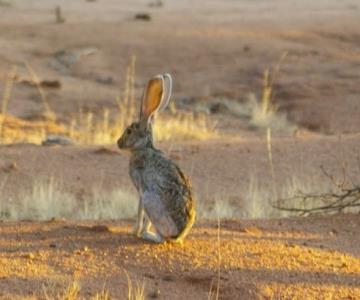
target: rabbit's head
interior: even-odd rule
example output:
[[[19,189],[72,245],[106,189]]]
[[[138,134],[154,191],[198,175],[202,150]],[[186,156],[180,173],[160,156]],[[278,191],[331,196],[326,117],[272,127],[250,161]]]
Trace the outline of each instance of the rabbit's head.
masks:
[[[162,111],[168,104],[170,99],[172,87],[172,80],[170,74],[166,74],[162,75],[158,75],[150,79],[144,91],[140,111],[139,121],[133,123],[128,127],[126,129],[123,134],[119,139],[117,143],[120,149],[125,149],[134,150],[149,147],[153,145],[152,128],[152,124],[154,121],[154,115],[158,112]]]

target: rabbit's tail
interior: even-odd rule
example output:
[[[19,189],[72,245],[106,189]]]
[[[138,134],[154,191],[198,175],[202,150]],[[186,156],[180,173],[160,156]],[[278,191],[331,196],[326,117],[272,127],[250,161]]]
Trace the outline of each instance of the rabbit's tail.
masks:
[[[189,212],[188,217],[188,221],[186,225],[179,235],[175,238],[173,238],[169,241],[176,243],[180,243],[181,245],[183,241],[186,236],[187,236],[195,221],[196,215],[195,209],[192,208]]]

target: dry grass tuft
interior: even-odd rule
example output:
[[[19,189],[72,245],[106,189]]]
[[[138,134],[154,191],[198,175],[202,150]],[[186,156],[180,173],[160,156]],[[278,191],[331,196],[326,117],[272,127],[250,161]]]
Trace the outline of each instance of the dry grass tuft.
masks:
[[[275,94],[273,90],[274,83],[279,75],[281,65],[283,61],[287,56],[288,52],[285,52],[280,58],[277,64],[273,68],[265,70],[263,76],[263,85],[262,96],[259,102],[253,94],[249,98],[249,103],[251,110],[251,117],[250,124],[256,127],[261,128],[271,129],[275,131],[286,132],[293,132],[297,129],[295,125],[288,121],[286,114],[279,112],[277,102],[276,104]]]
[[[257,128],[270,128],[275,131],[286,132],[293,132],[297,129],[295,125],[288,121],[286,114],[279,112],[278,107],[276,103],[273,91],[273,80],[269,70],[265,70],[263,80],[263,88],[262,97],[260,101],[253,95],[250,95],[247,104],[250,110],[250,124]]]
[[[79,283],[75,281],[68,286],[64,293],[64,294],[59,297],[59,300],[75,300],[79,298],[79,294],[81,289]]]
[[[145,298],[145,286],[144,282],[142,283],[136,280],[134,284],[130,276],[126,270],[124,271],[127,279],[128,287],[128,292],[127,299],[130,300],[144,300]]]
[[[76,195],[66,191],[62,184],[54,180],[54,177],[47,180],[35,180],[30,191],[20,191],[17,200],[0,198],[0,219],[15,220],[48,220],[54,218],[60,219],[63,218],[75,220],[80,220],[117,219],[130,218],[136,216],[137,204],[137,197],[129,192],[120,189],[116,189],[107,193],[100,188],[96,188],[81,200],[77,199]],[[0,183],[0,191],[6,187],[6,182]]]
[[[65,125],[57,123],[53,121],[28,121],[21,119],[15,117],[10,115],[4,114],[0,114],[0,124],[1,128],[0,135],[0,144],[25,143],[29,143],[40,144],[44,141],[47,136],[51,134],[60,135],[66,135],[68,131]]]
[[[279,203],[279,199],[288,199],[298,195],[300,191],[305,194],[323,194],[333,191],[333,186],[321,174],[311,175],[294,171],[293,175],[284,182],[277,183],[270,178],[264,179],[259,175],[253,172],[249,176],[249,183],[243,194],[239,203],[235,203],[221,194],[217,196],[214,202],[204,201],[200,198],[197,207],[197,217],[200,219],[211,220],[222,219],[262,219],[283,218],[300,215],[296,212],[284,211],[276,209],[275,206]],[[319,200],[318,202],[308,203],[287,203],[287,205],[295,205],[299,208],[307,208],[316,207],[323,203]]]
[[[80,296],[81,288],[81,287],[78,281],[74,280],[62,291],[59,293],[55,292],[58,288],[59,283],[50,281],[46,283],[46,288],[44,285],[43,288],[44,298],[48,300],[54,300],[52,299],[63,300],[73,300],[84,299],[84,298]],[[110,300],[111,298],[109,293],[104,287],[100,292],[96,293],[96,295],[87,299],[96,300]]]
[[[55,122],[56,120],[56,115],[54,111],[51,108],[45,93],[41,85],[41,81],[38,76],[37,74],[30,64],[26,62],[25,66],[29,73],[32,79],[32,81],[35,85],[42,100],[44,110],[43,117],[48,120],[51,121]]]
[[[211,122],[207,116],[203,114],[197,115],[192,114],[194,113],[189,113],[177,111],[171,116],[167,118],[165,117],[161,117],[156,120],[154,128],[155,136],[156,140],[187,140],[191,139],[196,140],[206,140],[214,138],[218,136],[216,129],[216,123]]]
[[[104,287],[101,292],[97,293],[91,300],[109,300],[111,299],[110,294]]]
[[[137,114],[131,115],[130,111],[136,111],[136,105],[121,109],[116,116],[111,116],[110,110],[104,109],[101,119],[96,119],[93,113],[90,112],[85,114],[81,113],[72,121],[65,134],[75,141],[80,144],[93,144],[100,145],[115,144],[117,139],[119,138],[128,125],[137,119]],[[206,115],[195,115],[192,113],[178,111],[175,113],[165,117],[162,115],[158,116],[154,124],[154,135],[156,140],[163,141],[186,140],[205,140],[218,137],[215,129],[215,125],[210,121]]]
[[[239,217],[240,217],[239,208],[240,207],[235,206],[225,199],[219,197],[211,204],[205,203],[201,201],[197,204],[197,217],[200,219],[211,220],[215,220],[219,218],[222,220],[223,219],[233,219]]]

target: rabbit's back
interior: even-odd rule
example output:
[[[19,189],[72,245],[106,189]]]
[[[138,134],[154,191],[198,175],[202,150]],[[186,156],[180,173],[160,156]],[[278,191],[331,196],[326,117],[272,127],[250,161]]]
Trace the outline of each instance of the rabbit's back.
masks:
[[[163,236],[168,238],[179,236],[187,227],[192,225],[195,215],[194,201],[192,195],[190,183],[176,164],[165,157],[161,151],[152,148],[134,153],[130,162],[130,174],[134,183],[142,197],[145,210],[155,227]]]

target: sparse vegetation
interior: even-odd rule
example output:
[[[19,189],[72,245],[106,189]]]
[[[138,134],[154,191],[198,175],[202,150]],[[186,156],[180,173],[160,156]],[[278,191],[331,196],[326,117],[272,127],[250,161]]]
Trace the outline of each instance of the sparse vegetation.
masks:
[[[282,198],[273,206],[277,209],[289,213],[294,213],[300,215],[304,215],[320,213],[358,212],[360,211],[360,186],[349,180],[346,174],[346,169],[342,179],[340,181],[332,175],[328,173],[323,169],[324,174],[329,180],[329,185],[331,188],[322,191],[306,190],[299,188],[285,198]]]
[[[221,112],[243,120],[245,126],[252,130],[262,131],[267,130],[271,130],[276,133],[294,134],[298,128],[296,124],[288,120],[287,113],[279,110],[279,108],[273,86],[279,72],[279,65],[272,69],[265,69],[263,76],[263,86],[261,90],[261,96],[256,95],[259,93],[248,93],[244,95],[240,102],[223,98],[218,99],[211,104],[210,108],[210,112],[215,113]]]
[[[45,92],[41,86],[39,77],[34,70],[29,64],[25,65],[41,97],[44,111],[42,120],[36,121],[28,121],[6,114],[9,101],[11,96],[11,92],[15,83],[16,73],[15,66],[6,80],[6,87],[3,94],[2,108],[0,116],[0,143],[4,144],[19,143],[31,143],[40,144],[50,135],[62,135],[70,138],[75,142],[81,144],[114,144],[126,127],[138,118],[139,103],[135,99],[134,83],[135,73],[135,57],[133,57],[130,64],[127,69],[123,93],[116,100],[118,107],[117,113],[111,113],[109,109],[104,109],[101,117],[96,116],[91,112],[85,113],[81,111],[73,117],[69,124],[63,124],[56,121],[57,118],[55,112],[51,108],[46,96]],[[213,138],[217,136],[215,127],[216,123],[211,122],[205,114],[196,114],[178,111],[174,105],[171,113],[167,115],[162,114],[157,117],[154,128],[154,133],[157,140],[179,140],[190,139],[203,140]]]
[[[206,200],[202,201],[200,200],[197,206],[197,217],[201,219],[216,220],[217,218],[224,219],[229,219],[240,218],[241,214],[239,207],[231,203],[227,199],[223,199],[220,195],[211,205]]]
[[[145,287],[144,283],[140,283],[137,279],[134,284],[130,276],[126,270],[125,269],[125,273],[127,280],[128,286],[127,284],[128,289],[127,300],[144,300],[145,298]]]
[[[103,192],[100,188],[91,190],[88,195],[84,195],[85,199],[81,201],[73,194],[64,190],[63,186],[53,178],[46,180],[39,180],[35,181],[30,191],[22,190],[17,200],[0,198],[0,219],[19,220],[48,220],[54,218],[63,218],[76,220],[93,219],[116,219],[129,218],[135,216],[137,207],[137,197],[129,192],[121,190],[114,190],[110,192]],[[2,190],[6,184],[5,181],[0,187]]]
[[[90,193],[83,195],[81,200],[74,194],[66,191],[65,187],[53,178],[46,180],[35,180],[30,191],[19,191],[19,195],[17,199],[10,199],[0,198],[0,219],[7,220],[49,220],[53,218],[57,219],[82,220],[99,220],[110,219],[115,220],[133,218],[136,214],[138,201],[137,196],[129,191],[118,189],[106,192],[99,187],[93,189]],[[243,217],[250,218],[264,218],[276,216],[275,214],[276,210],[271,209],[270,203],[263,202],[267,199],[268,190],[263,189],[254,182],[251,181],[248,194],[244,200],[245,203],[243,209],[220,197],[212,204],[201,201],[198,204],[198,218],[203,219],[216,220],[217,218],[224,219],[234,219]],[[0,191],[6,187],[5,180],[0,186]]]
[[[43,297],[47,300],[75,300],[79,299],[79,295],[81,290],[80,283],[79,285],[78,281],[74,280],[67,284],[67,286],[62,290],[60,290],[62,285],[58,282],[57,281],[47,280],[45,284],[44,283],[42,287],[43,293]]]
[[[118,189],[106,192],[99,187],[94,189],[79,200],[76,195],[66,191],[63,185],[51,178],[47,180],[39,180],[35,181],[30,191],[20,191],[17,199],[0,198],[0,219],[13,220],[48,220],[54,218],[61,219],[61,218],[77,220],[126,219],[136,216],[138,196],[129,191]],[[197,218],[211,220],[248,218],[252,219],[265,218],[277,218],[298,214],[302,212],[289,209],[289,211],[275,209],[277,201],[274,200],[272,186],[265,182],[261,183],[255,174],[250,177],[249,186],[243,197],[242,205],[235,204],[220,195],[212,204],[199,198]],[[280,198],[285,199],[299,195],[299,190],[303,193],[330,193],[332,186],[322,179],[306,176],[294,175],[283,184],[276,187]],[[307,203],[306,209],[320,205],[324,199]],[[303,202],[299,201],[287,201],[287,205],[296,205],[300,209]],[[0,186],[0,190],[4,190],[6,183],[5,180]]]
[[[111,299],[110,294],[104,287],[101,291],[94,296],[91,300],[109,300]]]
[[[81,295],[81,287],[80,283],[76,280],[71,281],[66,288],[61,291],[57,291],[60,289],[58,284],[56,282],[49,280],[46,285],[43,285],[43,297],[48,300],[77,300],[84,299]],[[145,300],[145,285],[136,280],[134,284],[129,275],[127,271],[125,271],[127,282],[127,287],[128,291],[127,296],[127,300]],[[110,292],[104,286],[101,291],[97,292],[94,296],[87,298],[93,300],[111,300]]]
[[[64,292],[64,294],[60,296],[60,300],[77,300],[79,296],[80,291],[81,289],[79,284],[77,281],[73,281],[66,289]]]
[[[250,110],[250,125],[260,128],[269,128],[275,131],[286,132],[293,132],[297,129],[295,125],[288,121],[286,114],[279,112],[277,102],[276,104],[275,95],[273,91],[273,87],[274,81],[279,71],[280,66],[280,62],[275,68],[272,74],[269,69],[264,70],[263,81],[263,87],[261,101],[258,101],[254,94],[250,94],[248,100],[247,104]],[[279,60],[282,61],[286,54]]]

